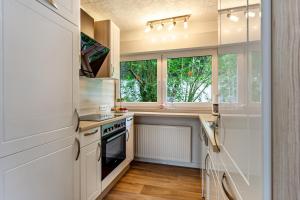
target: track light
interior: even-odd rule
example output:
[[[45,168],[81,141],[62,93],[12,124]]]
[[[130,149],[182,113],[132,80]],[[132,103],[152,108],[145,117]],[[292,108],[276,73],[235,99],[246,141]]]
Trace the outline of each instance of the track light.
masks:
[[[153,26],[150,22],[146,27],[144,31],[144,32],[148,33],[149,32],[153,29]]]
[[[156,31],[161,31],[163,29],[164,25],[165,24],[161,23],[159,24],[158,24],[156,29],[158,30]]]
[[[155,28],[158,32],[159,31],[163,30],[166,25],[167,27],[165,28],[169,31],[173,30],[177,24],[178,23],[183,23],[183,26],[186,30],[188,27],[188,21],[191,15],[182,15],[184,16],[179,16],[168,18],[156,20],[150,21],[147,22],[145,30],[146,33],[149,32]]]
[[[227,19],[228,17],[231,21],[236,22],[240,21],[239,20],[239,17],[235,15],[232,15],[232,13],[228,13],[227,15]]]
[[[245,17],[248,18],[248,17],[253,18],[256,16],[256,13],[252,11],[247,11],[249,12],[245,12]]]

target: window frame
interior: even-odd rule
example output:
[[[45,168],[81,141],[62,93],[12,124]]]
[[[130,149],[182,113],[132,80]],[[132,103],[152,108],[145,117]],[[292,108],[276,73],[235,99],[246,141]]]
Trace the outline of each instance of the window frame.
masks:
[[[211,95],[212,101],[215,95],[217,95],[218,87],[218,75],[217,50],[215,49],[208,49],[204,50],[188,50],[184,51],[170,52],[163,54],[162,55],[162,88],[162,94],[164,107],[168,109],[190,109],[203,108],[201,109],[207,108],[211,108],[211,102],[175,102],[171,103],[167,101],[167,74],[168,76],[167,67],[168,69],[167,60],[170,58],[192,57],[197,56],[212,56],[212,78],[211,91]]]
[[[162,97],[161,96],[161,55],[159,54],[138,54],[140,55],[121,56],[120,62],[133,61],[149,60],[153,59],[157,59],[157,102],[125,102],[121,103],[126,107],[131,108],[141,108],[145,107],[154,109],[160,107]],[[120,98],[121,94],[121,90],[120,86],[121,80],[121,73],[117,84],[116,91],[116,98]]]

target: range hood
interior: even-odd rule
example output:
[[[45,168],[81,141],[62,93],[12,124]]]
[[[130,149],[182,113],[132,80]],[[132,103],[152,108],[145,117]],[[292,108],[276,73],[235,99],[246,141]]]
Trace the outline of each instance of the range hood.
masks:
[[[95,40],[91,38],[85,34],[81,32],[81,65],[80,76],[84,76],[90,78],[97,78],[97,75],[101,67],[110,51],[110,49],[101,44]]]

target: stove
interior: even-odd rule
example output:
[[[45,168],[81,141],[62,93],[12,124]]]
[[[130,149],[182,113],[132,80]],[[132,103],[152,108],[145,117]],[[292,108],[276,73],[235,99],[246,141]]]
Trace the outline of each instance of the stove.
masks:
[[[97,122],[106,120],[118,117],[121,115],[111,114],[90,114],[92,115],[88,115],[80,116],[80,121],[95,121]]]

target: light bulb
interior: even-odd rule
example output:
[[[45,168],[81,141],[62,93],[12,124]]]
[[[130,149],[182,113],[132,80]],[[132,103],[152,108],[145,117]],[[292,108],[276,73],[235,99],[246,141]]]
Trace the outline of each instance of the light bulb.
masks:
[[[157,31],[161,31],[162,30],[164,25],[162,23],[157,26]]]
[[[230,20],[234,22],[238,22],[239,21],[239,17],[236,16],[231,14],[230,12],[228,15],[227,13],[227,16]]]
[[[186,30],[188,28],[188,24],[187,19],[185,19],[183,25]]]
[[[168,28],[169,31],[172,31],[174,28],[176,24],[176,22],[174,20],[173,23],[170,24]]]
[[[245,12],[245,15],[248,19],[248,17],[253,18],[256,16],[256,13],[252,11],[247,11],[249,12]]]

